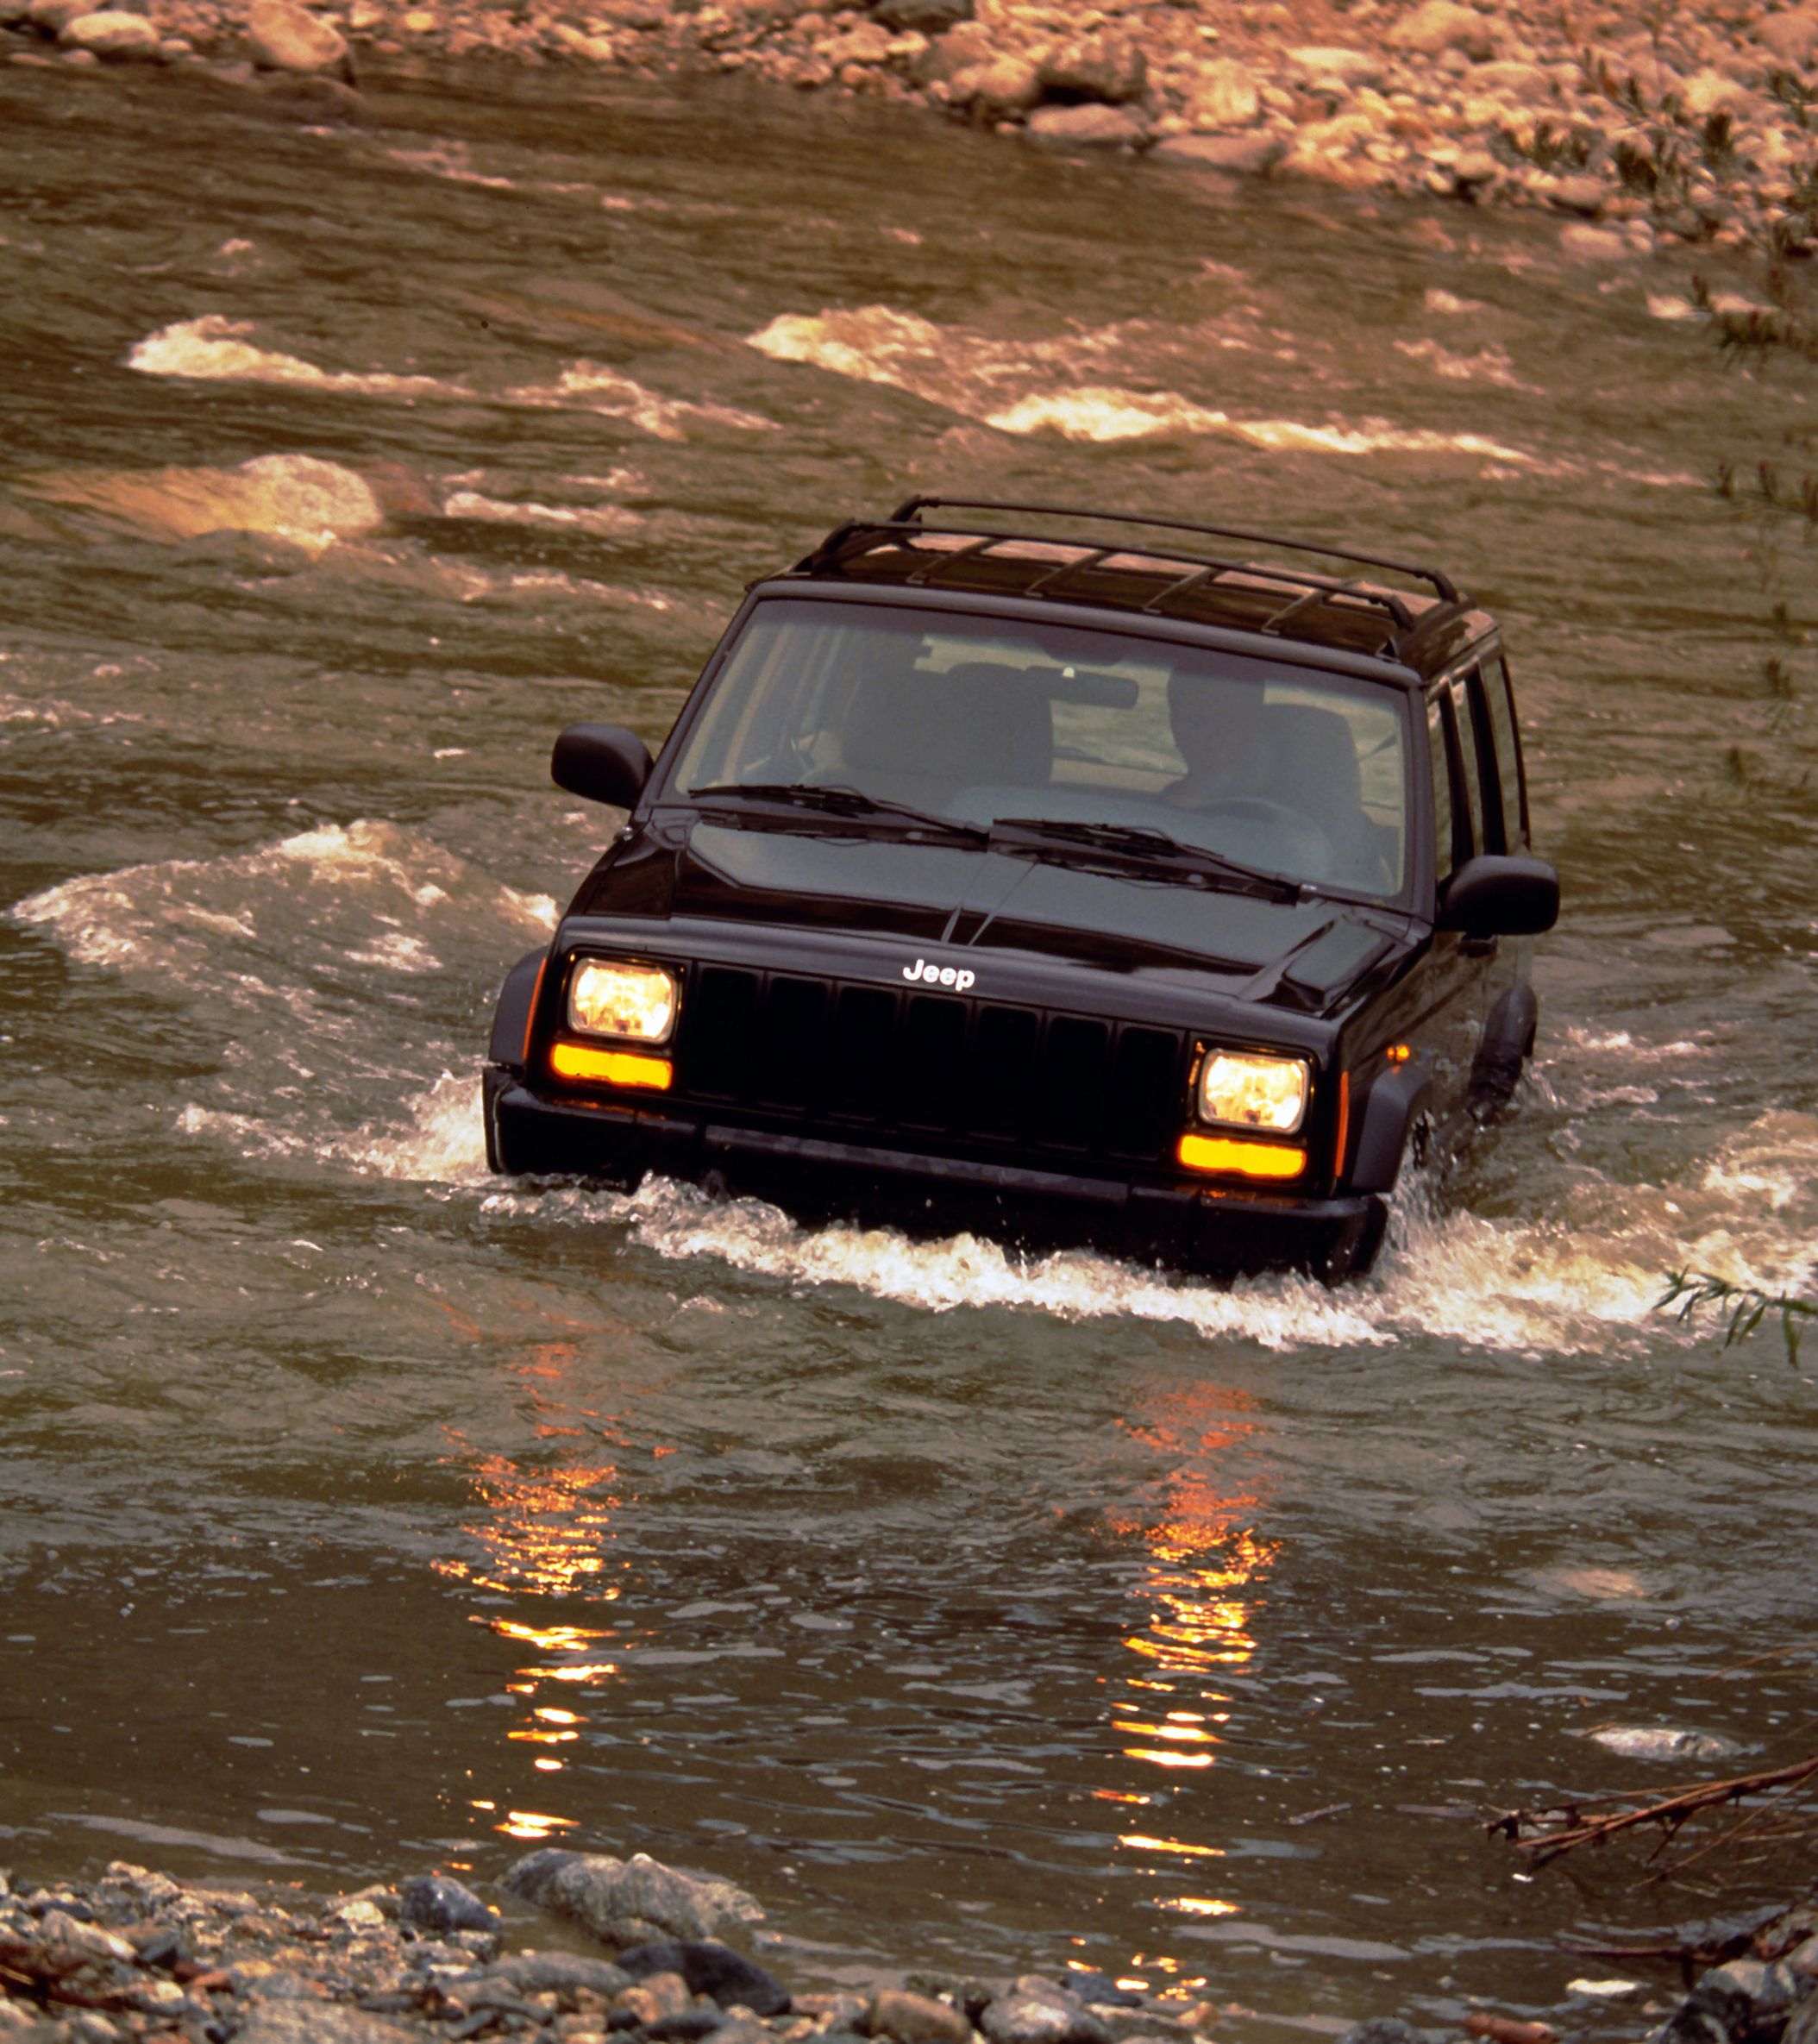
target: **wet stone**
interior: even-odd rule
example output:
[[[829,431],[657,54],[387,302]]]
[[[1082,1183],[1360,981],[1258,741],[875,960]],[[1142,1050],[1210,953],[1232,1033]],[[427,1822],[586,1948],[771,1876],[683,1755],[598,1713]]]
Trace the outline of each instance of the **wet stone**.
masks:
[[[628,1987],[630,1977],[621,1966],[581,1954],[561,1952],[525,1951],[497,1961],[489,1970],[486,1978],[499,1980],[523,1994],[553,1992],[569,2003],[580,1993],[588,1993],[609,2003]]]
[[[644,1945],[620,1953],[617,1962],[619,1968],[636,1980],[668,1974],[679,1976],[691,1994],[709,1996],[722,2008],[741,2006],[762,2017],[784,2013],[791,2007],[788,1992],[773,1975],[728,1947],[712,1941],[678,1940]]]
[[[398,1889],[398,1914],[401,1921],[437,1932],[461,1930],[490,1931],[498,1928],[500,1920],[498,1914],[457,1879],[436,1872],[409,1877]]]
[[[604,1941],[617,1947],[636,1947],[667,1937],[696,1941],[708,1939],[723,1922],[749,1922],[761,1919],[762,1912],[753,1898],[730,1883],[683,1874],[639,1853],[628,1860],[548,1848],[528,1855],[508,1869],[502,1884],[509,1891],[554,1914],[580,1922]]]
[[[355,2009],[325,2003],[294,2001],[256,2007],[235,2035],[235,2044],[409,2044],[416,2033],[395,2022]]]
[[[867,2012],[866,2023],[871,2036],[892,2039],[894,2044],[967,2044],[973,2032],[966,2013],[941,2000],[899,1990],[886,1990],[875,1997]]]
[[[713,2035],[727,2024],[725,2016],[716,2008],[691,2008],[648,2022],[642,2026],[645,2035],[661,2044],[697,2044],[697,2041]]]

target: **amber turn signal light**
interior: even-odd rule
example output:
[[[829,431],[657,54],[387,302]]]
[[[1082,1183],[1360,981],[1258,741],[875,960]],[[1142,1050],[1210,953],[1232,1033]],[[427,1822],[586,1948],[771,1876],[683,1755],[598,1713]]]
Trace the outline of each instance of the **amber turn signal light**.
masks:
[[[674,1080],[672,1062],[666,1058],[558,1040],[551,1048],[549,1063],[552,1072],[558,1078],[626,1088],[667,1090]]]
[[[1176,1152],[1180,1164],[1194,1170],[1220,1172],[1264,1179],[1287,1179],[1300,1176],[1306,1168],[1307,1154],[1304,1149],[1239,1139],[1206,1137],[1189,1133],[1181,1136]]]

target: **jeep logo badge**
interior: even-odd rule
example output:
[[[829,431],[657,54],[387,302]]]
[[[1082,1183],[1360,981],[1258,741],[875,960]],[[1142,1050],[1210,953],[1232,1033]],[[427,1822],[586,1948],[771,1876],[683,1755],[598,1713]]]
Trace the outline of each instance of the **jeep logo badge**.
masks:
[[[902,969],[902,976],[907,981],[937,983],[963,993],[975,985],[975,975],[970,969],[950,967],[938,967],[918,957],[914,964]]]

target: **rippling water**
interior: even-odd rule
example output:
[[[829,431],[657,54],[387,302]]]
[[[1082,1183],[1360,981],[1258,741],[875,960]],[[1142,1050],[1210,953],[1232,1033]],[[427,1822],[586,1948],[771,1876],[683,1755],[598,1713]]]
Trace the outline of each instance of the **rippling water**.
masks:
[[[1692,1906],[1598,1875],[1527,1882],[1472,1819],[1518,1801],[1680,1777],[1591,1741],[1614,1727],[1702,1732],[1768,1764],[1809,1713],[1797,1661],[1736,1665],[1810,1633],[1818,1523],[1813,1386],[1764,1341],[1729,1357],[1650,1309],[1672,1263],[1792,1282],[1818,1220],[1818,1044],[1809,734],[1762,693],[1766,616],[1807,559],[1708,485],[1811,427],[1810,383],[1723,371],[1675,269],[1561,268],[1545,225],[1200,181],[1157,164],[1074,164],[875,110],[461,74],[382,83],[360,128],[276,126],[204,84],[0,72],[9,196],[0,216],[0,656],[1,1464],[0,1850],[28,1871],[113,1856],[345,1883],[433,1860],[488,1878],[541,1836],[712,1866],[767,1902],[794,1978],[1084,1964],[1226,2004],[1239,2030],[1395,2010],[1449,2019],[1473,1996],[1626,2035],[1636,2005],[1587,2011],[1558,1936],[1625,1934]],[[1521,679],[1539,840],[1564,870],[1569,913],[1543,952],[1541,1053],[1517,1118],[1406,1212],[1372,1282],[1335,1294],[1285,1279],[1220,1290],[1099,1259],[821,1230],[659,1183],[630,1199],[486,1179],[474,1094],[491,997],[602,838],[546,781],[549,738],[576,715],[623,719],[659,740],[743,581],[910,488],[1038,495],[1287,527],[1437,560],[1507,616]]]

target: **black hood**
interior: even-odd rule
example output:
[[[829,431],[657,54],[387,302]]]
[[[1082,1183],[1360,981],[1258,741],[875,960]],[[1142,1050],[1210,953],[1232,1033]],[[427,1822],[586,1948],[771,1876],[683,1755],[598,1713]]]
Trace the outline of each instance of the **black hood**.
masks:
[[[918,947],[1018,954],[1109,971],[1197,980],[1224,996],[1275,1002],[1307,1013],[1323,1012],[1396,950],[1393,918],[1318,896],[1289,903],[1187,881],[971,846],[855,832],[742,828],[698,818],[668,842],[647,835],[598,869],[574,906],[580,914],[653,916],[898,937]]]

